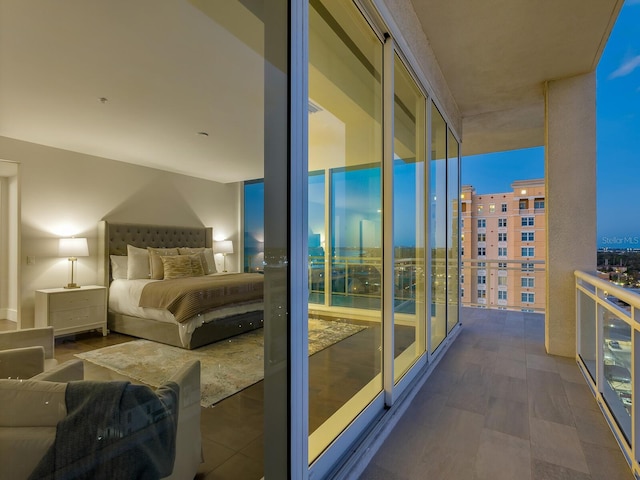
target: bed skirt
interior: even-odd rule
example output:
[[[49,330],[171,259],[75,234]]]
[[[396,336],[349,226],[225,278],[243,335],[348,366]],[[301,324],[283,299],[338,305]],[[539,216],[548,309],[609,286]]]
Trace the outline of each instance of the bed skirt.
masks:
[[[108,327],[111,331],[188,349],[193,349],[262,327],[264,315],[263,310],[258,310],[211,321],[195,329],[188,345],[183,345],[180,338],[179,325],[108,312]]]

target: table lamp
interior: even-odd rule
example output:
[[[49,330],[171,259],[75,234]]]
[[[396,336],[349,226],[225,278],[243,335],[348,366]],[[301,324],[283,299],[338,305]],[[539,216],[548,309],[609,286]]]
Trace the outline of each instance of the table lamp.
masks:
[[[221,241],[215,242],[215,252],[223,255],[223,272],[227,272],[226,267],[226,254],[234,254],[233,246],[233,242],[230,240]]]
[[[70,238],[61,238],[59,241],[59,257],[68,257],[70,268],[70,281],[64,288],[79,288],[81,287],[74,282],[74,272],[76,265],[77,257],[89,255],[87,239],[85,238],[77,238],[74,237]]]

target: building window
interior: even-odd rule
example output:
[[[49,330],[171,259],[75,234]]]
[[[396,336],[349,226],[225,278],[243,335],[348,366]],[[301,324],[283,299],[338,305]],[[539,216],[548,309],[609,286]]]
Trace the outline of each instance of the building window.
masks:
[[[533,242],[534,240],[534,232],[530,231],[532,232],[522,232],[521,235],[521,240],[524,242]]]
[[[498,221],[498,227],[506,227],[507,225],[507,219],[505,218],[499,218]]]
[[[486,240],[486,234],[484,233],[478,233],[477,238],[479,243],[480,242],[485,242]]]
[[[495,213],[495,204],[490,204],[489,207],[489,212],[491,213]]]
[[[544,209],[545,207],[545,201],[542,199],[536,199],[534,202],[534,208],[537,209]]]
[[[506,257],[507,255],[507,247],[498,247],[498,256],[501,257]]]
[[[507,240],[507,233],[498,233],[498,241],[501,242],[506,242]]]
[[[484,247],[478,247],[478,256],[486,256],[486,248]]]
[[[521,269],[521,271],[526,272],[530,272],[534,271],[534,264],[532,263],[523,263]]]
[[[464,246],[461,246],[460,248],[461,252],[461,256],[462,256],[466,255],[464,253]]]
[[[478,205],[477,207],[477,211],[478,213],[482,213],[484,209],[484,206],[482,205]]]
[[[519,203],[519,209],[522,210],[527,209],[527,201],[525,200],[521,200]]]
[[[464,227],[464,218],[462,218],[461,221],[461,227]]]
[[[461,297],[464,297],[465,296],[465,292],[464,288],[461,288]]]
[[[501,212],[507,212],[507,205],[506,203],[502,203],[501,206]]]
[[[533,288],[535,284],[535,279],[531,277],[522,277],[521,280],[521,286],[525,288]]]
[[[521,256],[524,257],[531,257],[535,256],[534,251],[535,250],[534,247],[522,247],[521,250]]]
[[[507,291],[505,290],[502,290],[498,291],[498,300],[507,300]]]
[[[485,268],[486,266],[486,262],[478,262],[477,264],[478,268]]]
[[[478,284],[486,284],[486,275],[478,275],[477,282],[478,280]]]
[[[534,226],[534,218],[536,217],[522,217],[521,220],[521,225],[524,226]]]
[[[535,294],[533,293],[521,293],[521,299],[522,303],[534,303],[535,299]]]
[[[503,270],[507,268],[507,263],[505,262],[498,262],[498,269],[502,269]]]
[[[478,218],[477,223],[478,228],[486,228],[486,219],[479,219]]]
[[[464,284],[464,274],[460,275],[460,283],[463,284]]]
[[[478,298],[486,298],[486,290],[482,289],[478,289],[477,294]]]
[[[505,276],[499,276],[498,279],[498,286],[506,286],[507,284],[507,277]]]

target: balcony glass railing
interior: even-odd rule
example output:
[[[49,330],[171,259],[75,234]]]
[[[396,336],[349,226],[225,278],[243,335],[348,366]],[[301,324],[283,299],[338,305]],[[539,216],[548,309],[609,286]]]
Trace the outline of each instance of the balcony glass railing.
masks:
[[[581,272],[576,272],[576,294],[577,360],[610,426],[629,462],[637,478],[640,473],[638,465],[637,437],[640,433],[639,429],[633,427],[639,418],[634,392],[638,367],[634,344],[640,340],[640,293],[636,290],[621,287],[595,276]]]
[[[381,301],[382,261],[380,257],[331,257],[330,269],[326,269],[325,256],[309,256],[309,301],[314,304],[323,304],[330,299],[330,305],[335,306],[369,309],[380,309]],[[394,263],[395,301],[395,312],[414,314],[416,297],[417,279],[422,270],[418,263],[424,261],[413,258],[396,258]],[[329,294],[330,298],[325,297]]]
[[[523,260],[475,258],[461,260],[461,305],[466,306],[484,308],[503,309],[545,313],[545,262],[541,260]]]

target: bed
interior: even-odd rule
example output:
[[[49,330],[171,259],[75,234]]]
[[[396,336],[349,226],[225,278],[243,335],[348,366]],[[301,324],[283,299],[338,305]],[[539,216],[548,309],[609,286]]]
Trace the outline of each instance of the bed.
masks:
[[[212,229],[207,227],[173,227],[153,225],[112,223],[104,221],[99,223],[100,275],[109,292],[108,328],[112,331],[188,349],[192,349],[262,327],[263,323],[263,275],[255,273],[215,273],[211,265]],[[143,264],[140,256],[146,251],[152,252],[149,274],[142,272],[129,279],[121,270]],[[182,275],[180,268],[196,268],[196,263],[205,267],[194,276]],[[180,253],[175,259],[164,258],[166,251],[178,249]],[[162,268],[166,268],[167,278],[160,278],[156,275]],[[169,268],[176,265],[177,274]]]

